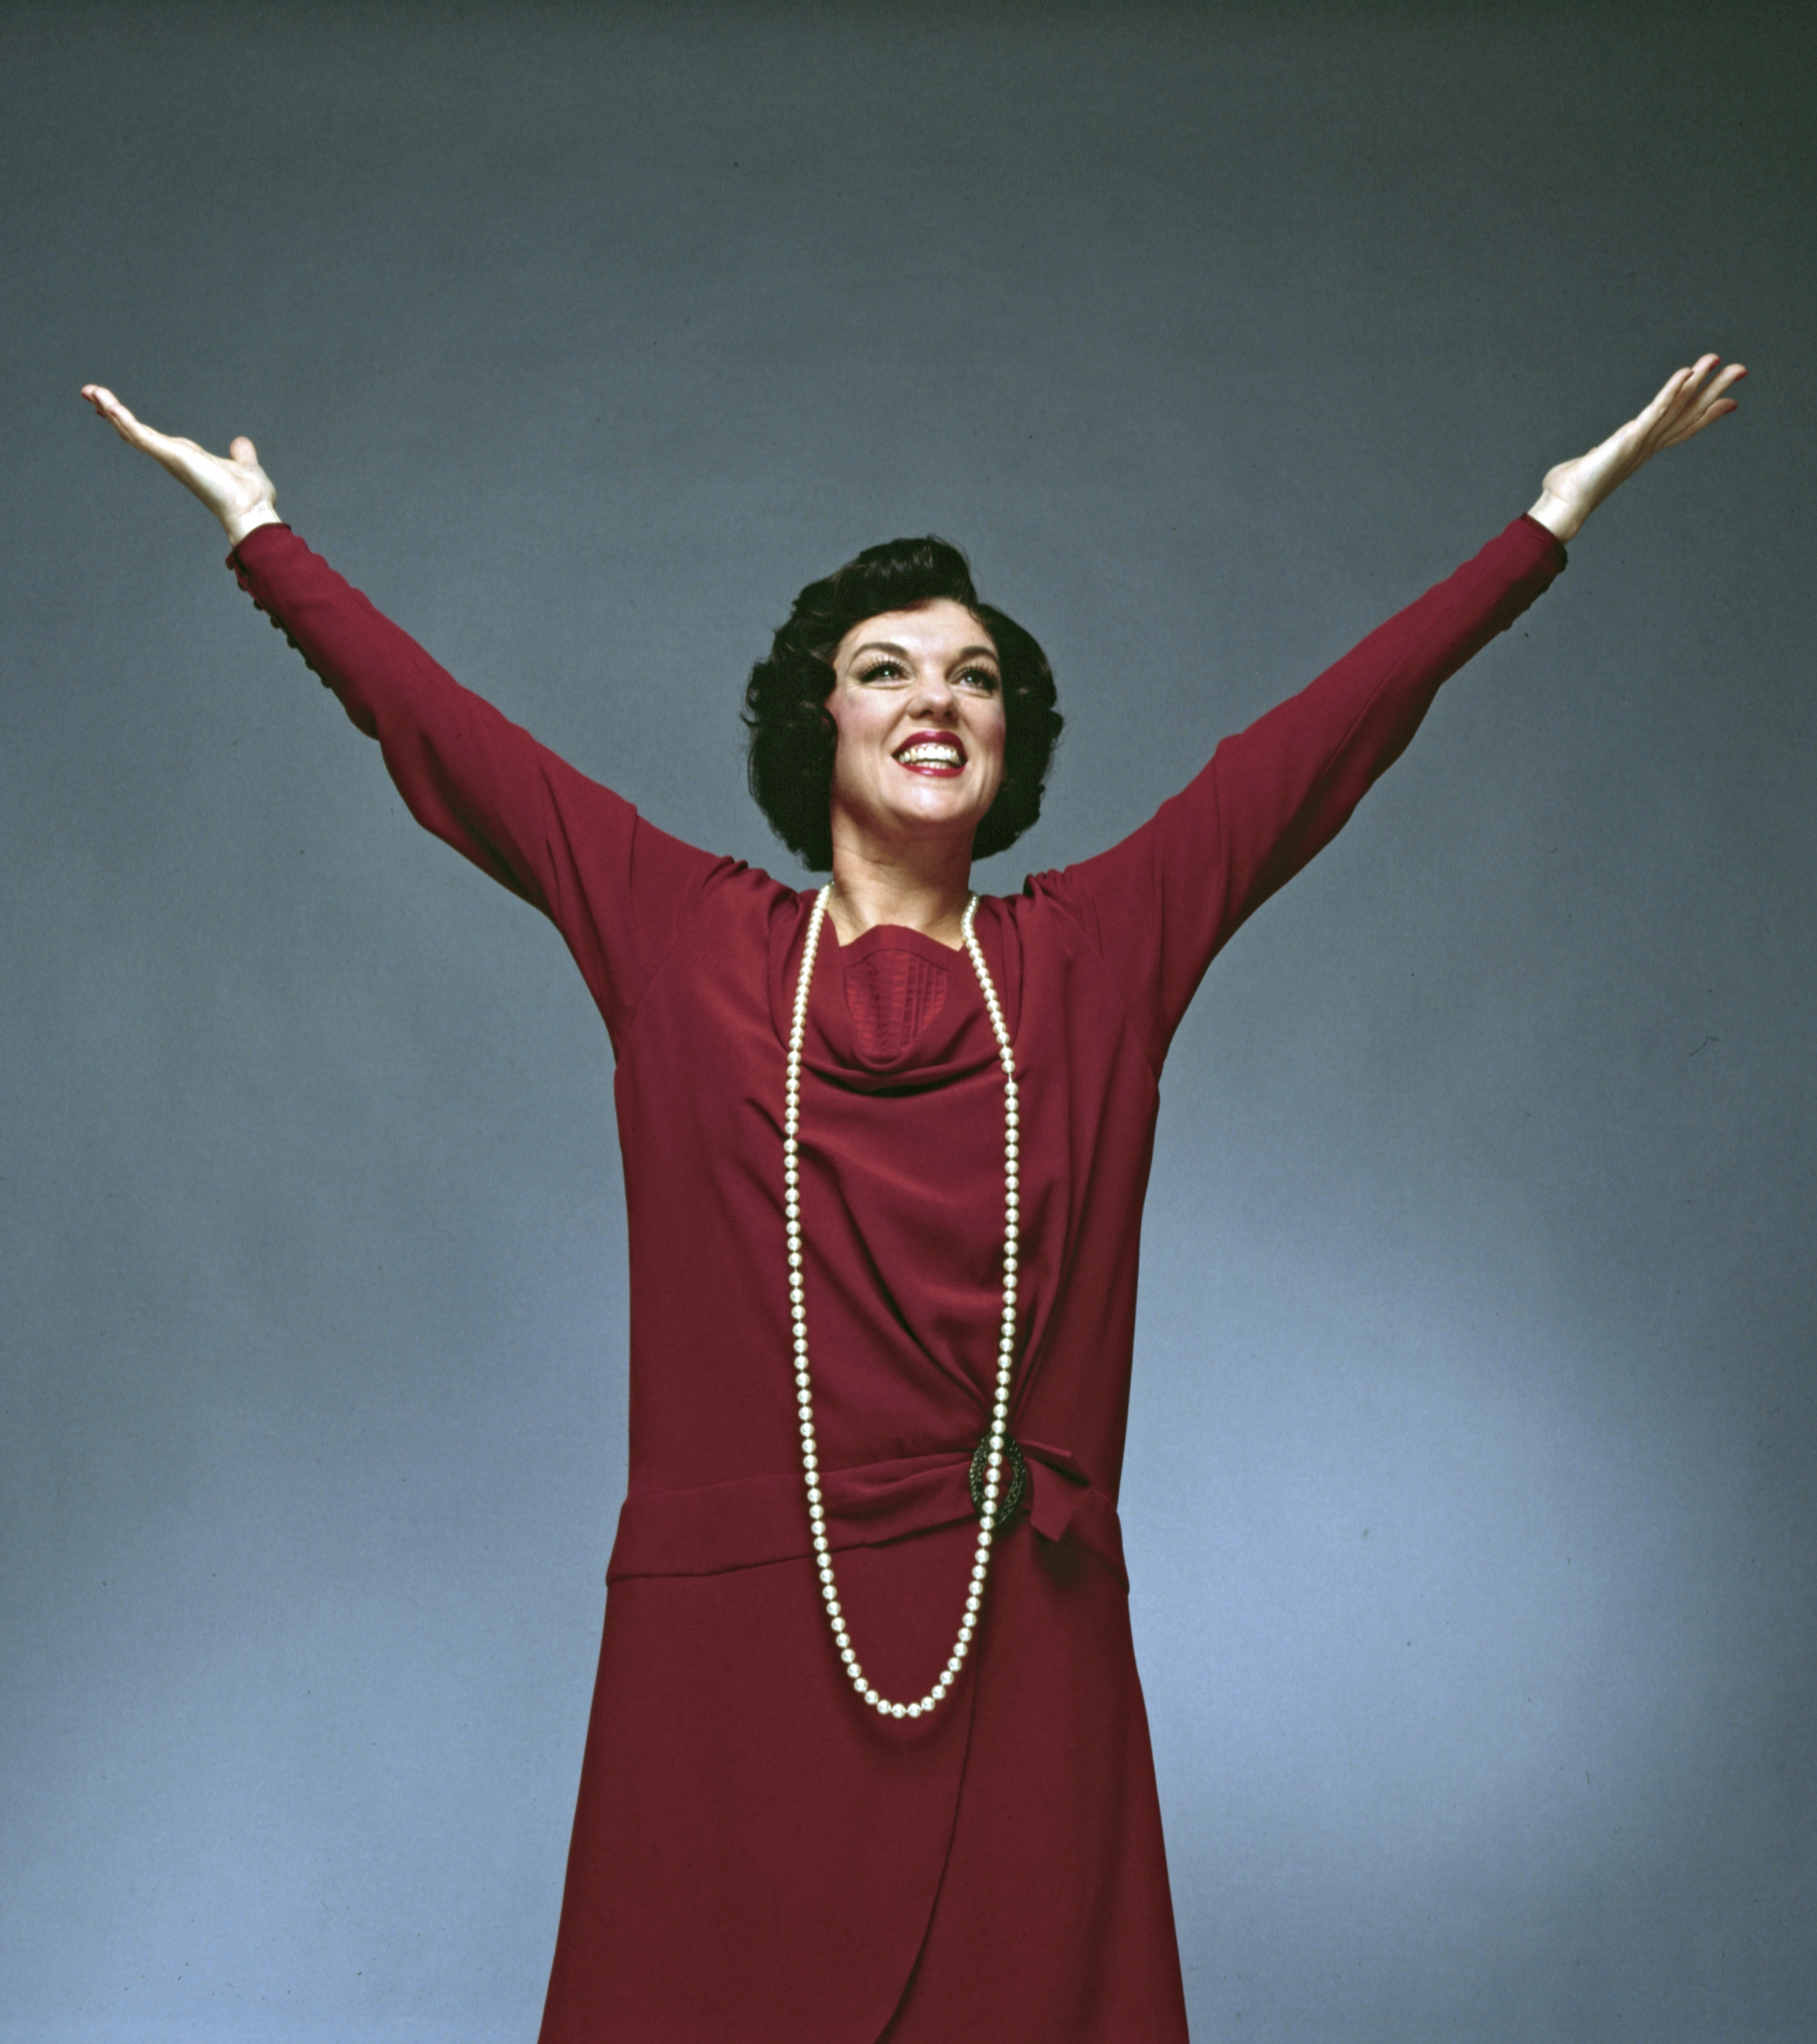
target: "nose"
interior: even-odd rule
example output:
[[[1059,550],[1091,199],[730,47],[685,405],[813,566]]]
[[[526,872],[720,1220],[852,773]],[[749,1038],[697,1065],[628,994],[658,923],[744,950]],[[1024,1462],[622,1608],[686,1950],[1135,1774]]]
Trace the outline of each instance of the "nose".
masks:
[[[925,668],[918,672],[910,707],[910,714],[948,718],[956,717],[957,696],[944,671],[938,669]]]

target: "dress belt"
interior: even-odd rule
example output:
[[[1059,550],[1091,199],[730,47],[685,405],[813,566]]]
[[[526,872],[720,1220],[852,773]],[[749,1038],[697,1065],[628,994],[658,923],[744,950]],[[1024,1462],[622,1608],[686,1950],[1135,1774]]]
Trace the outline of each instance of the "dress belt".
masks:
[[[608,1583],[636,1578],[708,1575],[809,1556],[811,1550],[800,1473],[794,1471],[689,1489],[633,1493],[625,1499],[607,1573]],[[883,1461],[820,1473],[831,1546],[836,1550],[888,1543],[974,1517],[968,1482],[970,1449]],[[1117,1507],[1067,1450],[1024,1439],[1019,1444],[1029,1468],[1028,1505],[1008,1528],[1012,1534],[1026,1520],[1037,1536],[1052,1543],[1070,1539],[1106,1563],[1128,1588]]]

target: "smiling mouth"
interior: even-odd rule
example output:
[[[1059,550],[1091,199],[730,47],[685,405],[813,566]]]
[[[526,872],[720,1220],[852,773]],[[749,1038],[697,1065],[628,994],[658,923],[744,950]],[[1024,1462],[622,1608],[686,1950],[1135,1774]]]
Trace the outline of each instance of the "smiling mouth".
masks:
[[[899,763],[914,771],[955,774],[962,770],[966,763],[964,748],[954,739],[927,737],[917,739],[892,755]]]

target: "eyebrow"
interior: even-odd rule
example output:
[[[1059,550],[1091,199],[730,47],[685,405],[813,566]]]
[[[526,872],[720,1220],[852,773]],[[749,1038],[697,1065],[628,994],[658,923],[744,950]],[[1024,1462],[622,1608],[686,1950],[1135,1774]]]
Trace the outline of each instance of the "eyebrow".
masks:
[[[884,641],[867,642],[854,650],[850,658],[853,662],[869,651],[887,652],[905,660],[913,658],[905,649],[895,642]],[[981,657],[1001,666],[1000,657],[993,647],[981,643],[965,648],[955,657],[954,666]]]

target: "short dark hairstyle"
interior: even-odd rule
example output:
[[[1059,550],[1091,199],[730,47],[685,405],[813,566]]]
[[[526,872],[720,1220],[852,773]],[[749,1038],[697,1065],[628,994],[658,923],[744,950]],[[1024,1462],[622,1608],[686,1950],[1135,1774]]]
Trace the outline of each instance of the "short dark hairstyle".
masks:
[[[833,683],[831,657],[848,631],[868,618],[946,598],[962,605],[987,629],[998,650],[1006,720],[1004,781],[975,835],[974,855],[981,858],[1007,848],[1038,819],[1045,779],[1063,725],[1051,669],[1038,641],[1006,614],[978,601],[966,555],[948,541],[930,537],[898,540],[866,549],[832,574],[802,589],[769,653],[754,665],[745,690],[743,719],[749,732],[747,768],[750,791],[778,836],[812,872],[829,870],[832,862],[830,794],[837,731],[823,705]]]

